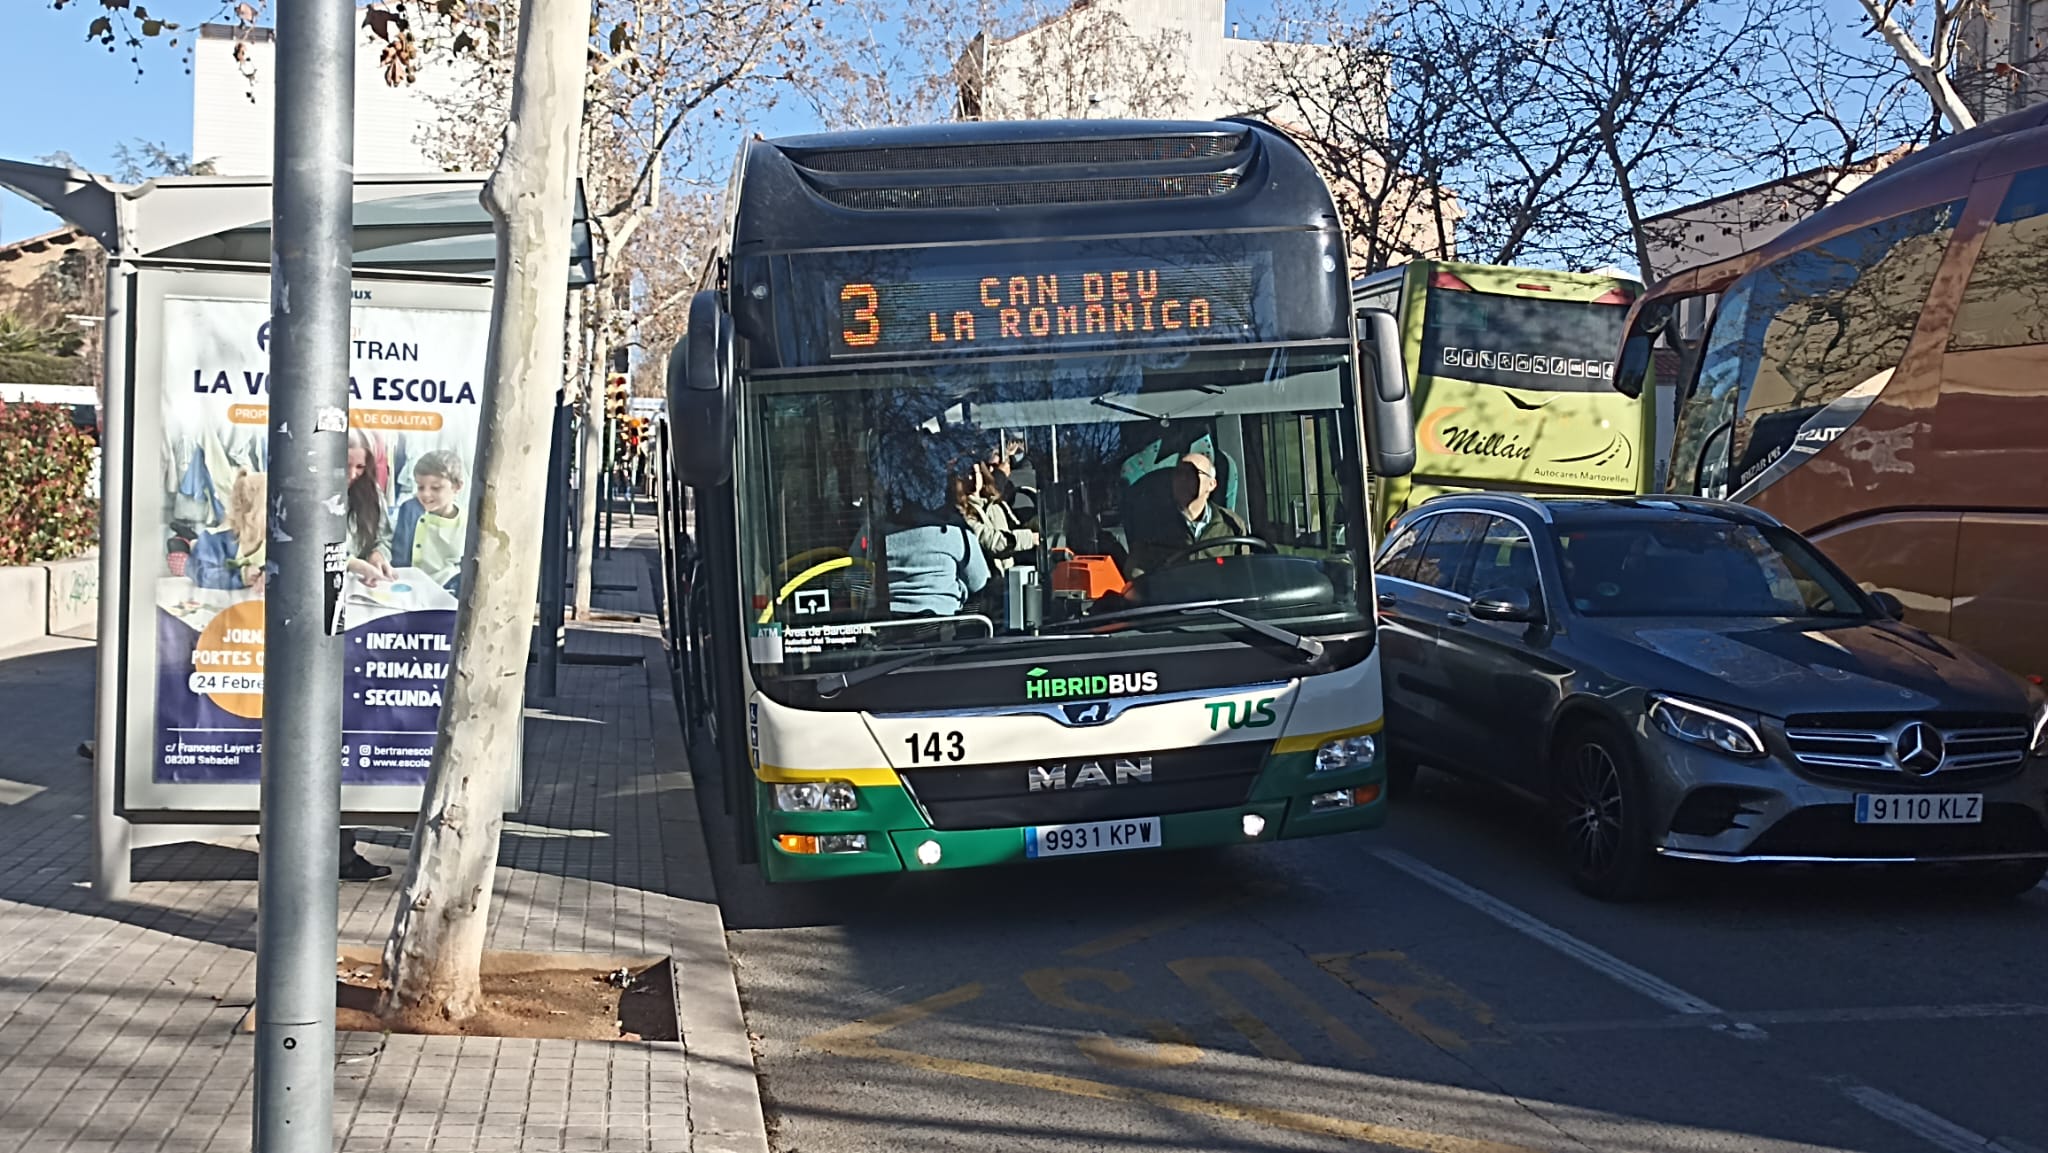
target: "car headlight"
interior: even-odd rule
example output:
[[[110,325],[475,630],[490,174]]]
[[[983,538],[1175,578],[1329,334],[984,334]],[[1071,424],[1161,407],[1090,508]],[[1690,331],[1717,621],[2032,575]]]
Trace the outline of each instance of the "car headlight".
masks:
[[[1648,716],[1659,729],[1673,738],[1729,755],[1741,757],[1760,757],[1764,752],[1763,742],[1756,729],[1746,721],[1714,708],[1672,697],[1659,695],[1652,698]]]
[[[2048,757],[2048,697],[2036,702],[2032,724],[2030,754],[2037,757]]]
[[[1326,742],[1318,748],[1313,772],[1320,773],[1340,771],[1370,764],[1379,754],[1377,739],[1372,733]]]
[[[855,787],[849,780],[826,780],[776,784],[775,789],[775,803],[777,810],[785,812],[812,812],[845,811],[858,808],[858,797]]]

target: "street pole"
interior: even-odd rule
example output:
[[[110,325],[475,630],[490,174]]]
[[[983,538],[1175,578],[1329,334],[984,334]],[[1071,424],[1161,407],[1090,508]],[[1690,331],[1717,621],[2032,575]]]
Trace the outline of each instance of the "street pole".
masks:
[[[271,270],[268,535],[265,598],[265,690],[256,1008],[254,1153],[333,1153],[335,990],[342,738],[343,658],[337,615],[346,539],[343,514],[349,403],[355,18],[354,0],[281,0],[276,23],[276,98]]]
[[[617,435],[617,425],[608,410],[603,418],[603,439],[602,466],[603,474],[601,496],[603,515],[602,546],[608,556],[612,548],[614,509],[614,445]]]
[[[559,392],[551,433],[542,545],[539,596],[539,633],[536,639],[539,668],[538,697],[551,698],[558,693],[558,673],[565,631],[567,572],[566,528],[569,457],[573,442],[567,394]]]

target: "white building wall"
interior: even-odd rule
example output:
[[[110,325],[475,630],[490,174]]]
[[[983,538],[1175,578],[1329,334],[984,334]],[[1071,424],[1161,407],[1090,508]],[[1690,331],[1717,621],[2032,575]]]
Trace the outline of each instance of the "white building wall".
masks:
[[[269,29],[252,29],[245,40],[248,74],[234,58],[234,29],[220,25],[205,26],[193,52],[194,112],[192,157],[195,163],[209,160],[220,175],[268,175],[273,170],[273,142],[276,95],[275,44]],[[441,115],[433,100],[455,96],[463,86],[466,69],[426,66],[415,84],[395,88],[387,85],[379,61],[380,43],[359,27],[357,49],[355,171],[367,174],[416,174],[442,171],[419,142],[423,130]]]
[[[1164,61],[1183,97],[1162,107],[1157,87],[1143,84],[1150,60],[1122,69],[1113,61],[1087,61],[1078,69],[1099,78],[1090,92],[1075,95],[1098,98],[1089,115],[1105,118],[1142,114],[1171,118],[1210,119],[1262,109],[1272,101],[1261,93],[1259,73],[1267,68],[1274,52],[1312,56],[1329,50],[1312,44],[1276,44],[1232,36],[1225,23],[1225,0],[1093,0],[1092,4],[1064,13],[1029,31],[989,46],[982,92],[984,119],[1015,119],[1029,116],[1032,90],[1043,95],[1058,73],[1062,54],[1072,39],[1061,26],[1065,21],[1092,18],[1092,10],[1120,16],[1133,40],[1143,45],[1171,44],[1171,60]],[[1276,110],[1275,119],[1287,119]]]

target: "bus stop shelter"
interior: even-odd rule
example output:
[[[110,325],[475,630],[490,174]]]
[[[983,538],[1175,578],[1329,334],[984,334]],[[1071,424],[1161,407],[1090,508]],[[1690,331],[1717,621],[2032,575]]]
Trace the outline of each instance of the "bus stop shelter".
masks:
[[[168,730],[157,714],[163,685],[179,686],[155,667],[161,626],[155,573],[165,560],[152,537],[173,460],[166,433],[180,413],[209,403],[201,371],[177,382],[179,349],[239,342],[235,352],[256,368],[247,395],[263,399],[261,321],[267,317],[272,189],[267,177],[217,176],[164,178],[133,186],[69,168],[0,160],[0,183],[95,238],[106,251],[100,585],[94,793],[94,889],[109,900],[126,899],[133,848],[253,833],[260,812],[258,788],[245,751],[240,771],[205,776],[166,770],[157,749]],[[463,339],[445,355],[460,366],[441,375],[472,374],[480,381],[496,249],[493,222],[481,204],[482,174],[357,175],[354,187],[354,292],[358,313],[432,338],[456,319]],[[424,785],[424,769],[344,786],[345,823],[411,825]],[[579,288],[593,279],[592,246],[579,185],[570,284]],[[241,432],[247,443],[261,440],[262,405],[249,405]],[[241,390],[241,373],[222,370],[219,391]],[[252,713],[260,726],[260,694]]]

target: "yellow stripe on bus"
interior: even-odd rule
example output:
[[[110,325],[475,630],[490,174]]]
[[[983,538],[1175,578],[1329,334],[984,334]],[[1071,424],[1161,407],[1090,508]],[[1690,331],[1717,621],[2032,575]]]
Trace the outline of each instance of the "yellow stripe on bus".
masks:
[[[845,780],[856,786],[899,786],[900,779],[894,770],[889,768],[797,769],[762,764],[755,769],[758,780],[770,783],[794,783],[829,780]]]
[[[1380,732],[1383,727],[1383,720],[1375,720],[1369,724],[1319,733],[1283,736],[1275,742],[1272,752],[1278,754],[1313,751],[1323,744],[1331,741]]]

